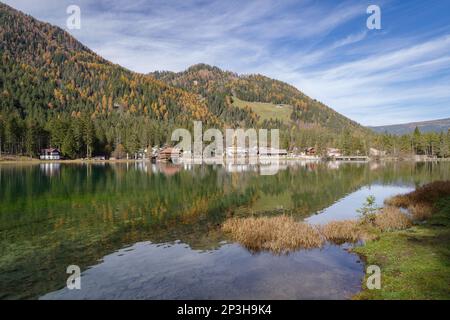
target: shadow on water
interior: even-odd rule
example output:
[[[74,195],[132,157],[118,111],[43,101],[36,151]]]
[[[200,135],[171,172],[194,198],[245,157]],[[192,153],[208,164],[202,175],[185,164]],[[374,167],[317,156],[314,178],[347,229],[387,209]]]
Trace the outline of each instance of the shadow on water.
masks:
[[[260,215],[288,213],[302,219],[321,212],[328,217],[340,218],[339,212],[345,210],[354,212],[354,206],[362,204],[368,186],[382,190],[380,194],[386,194],[385,188],[412,188],[416,185],[434,180],[449,178],[449,164],[423,164],[399,163],[354,165],[350,164],[305,163],[288,166],[274,176],[261,176],[254,170],[231,170],[218,166],[191,166],[155,165],[145,163],[80,165],[56,164],[48,165],[0,165],[0,298],[34,298],[64,287],[67,278],[66,267],[72,264],[79,265],[84,271],[82,280],[89,290],[81,290],[86,297],[119,298],[194,298],[198,297],[231,298],[282,298],[290,294],[290,298],[345,298],[357,289],[353,284],[361,280],[361,266],[356,263],[357,258],[338,247],[328,247],[322,250],[301,251],[285,256],[274,256],[268,253],[253,255],[234,244],[222,244],[227,238],[220,230],[221,223],[230,216]],[[237,284],[238,279],[249,279],[247,286]],[[64,290],[45,297],[54,298],[64,294]],[[298,284],[297,277],[303,279],[304,285]],[[179,240],[177,244],[159,246]],[[274,294],[268,293],[270,285]],[[324,281],[314,281],[318,277]],[[121,249],[128,246],[130,250]]]

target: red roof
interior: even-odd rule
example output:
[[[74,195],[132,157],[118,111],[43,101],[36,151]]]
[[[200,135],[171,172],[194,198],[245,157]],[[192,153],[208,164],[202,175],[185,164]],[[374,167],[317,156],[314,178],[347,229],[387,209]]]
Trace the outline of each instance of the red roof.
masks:
[[[41,152],[44,153],[51,153],[56,152],[60,153],[60,151],[56,148],[48,148],[46,149],[42,149]]]

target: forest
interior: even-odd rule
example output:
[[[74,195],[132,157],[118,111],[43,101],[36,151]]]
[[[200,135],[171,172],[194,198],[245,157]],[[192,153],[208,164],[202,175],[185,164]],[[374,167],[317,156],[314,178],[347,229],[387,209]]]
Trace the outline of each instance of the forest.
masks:
[[[37,157],[41,149],[51,146],[59,149],[64,157],[68,159],[87,158],[98,155],[119,158],[125,158],[127,153],[133,156],[138,150],[153,146],[162,146],[170,143],[170,134],[175,127],[175,123],[166,123],[142,116],[118,115],[94,118],[86,114],[64,115],[46,119],[28,116],[22,119],[16,111],[9,113],[0,113],[0,154],[21,155],[32,157]],[[398,135],[384,134],[354,136],[347,130],[338,135],[329,133],[324,128],[304,128],[291,131],[285,130],[281,132],[281,147],[291,150],[295,147],[301,149],[312,146],[316,148],[319,155],[325,155],[327,147],[338,147],[345,155],[369,155],[369,148],[373,147],[387,152],[387,156],[400,157],[407,157],[413,155],[424,155],[442,158],[450,157],[450,131],[437,133],[432,132],[422,133],[417,128],[413,134]]]

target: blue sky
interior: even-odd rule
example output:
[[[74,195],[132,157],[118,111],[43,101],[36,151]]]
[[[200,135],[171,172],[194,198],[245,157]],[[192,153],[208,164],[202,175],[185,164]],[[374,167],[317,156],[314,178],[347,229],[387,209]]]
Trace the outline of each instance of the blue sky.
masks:
[[[365,125],[381,125],[450,117],[450,0],[409,1],[399,0],[346,1],[280,0],[276,1],[260,0],[209,0],[135,0],[96,1],[78,0],[0,0],[39,19],[66,28],[66,7],[73,3],[81,7],[81,30],[67,30],[93,50],[107,59],[135,71],[145,73],[156,70],[181,71],[194,64],[203,62],[240,73],[260,73],[292,84],[310,96],[323,102],[339,112]],[[381,7],[381,30],[370,30],[366,28],[367,8],[371,3]]]

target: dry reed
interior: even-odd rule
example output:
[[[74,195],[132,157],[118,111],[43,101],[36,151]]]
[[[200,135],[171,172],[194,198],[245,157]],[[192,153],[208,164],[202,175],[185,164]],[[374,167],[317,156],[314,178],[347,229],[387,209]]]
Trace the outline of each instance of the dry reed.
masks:
[[[408,207],[408,210],[411,214],[413,220],[420,221],[426,220],[430,218],[432,214],[432,208],[430,205],[426,204],[415,204],[417,205],[412,205]]]
[[[416,190],[412,192],[405,195],[398,195],[386,200],[385,204],[392,206],[406,208],[416,205],[421,205],[425,204],[432,205],[439,199],[443,197],[450,196],[450,181],[436,181],[417,188]]]
[[[306,223],[295,221],[292,217],[284,215],[274,217],[242,218],[233,218],[226,221],[223,225],[223,230],[231,234],[233,239],[252,251],[261,251],[265,250],[277,253],[286,253],[293,250],[314,248],[322,246],[324,241],[317,229]]]
[[[411,227],[412,223],[405,213],[403,213],[399,208],[388,206],[381,210],[381,213],[377,214],[375,220],[375,225],[382,231],[389,231],[400,230],[405,229]]]
[[[410,201],[407,195],[397,195],[395,196],[394,196],[385,200],[384,203],[385,205],[395,207],[402,208],[406,208],[410,205]]]
[[[339,244],[347,243],[348,242],[353,243],[357,242],[363,238],[363,230],[361,224],[356,220],[345,220],[343,221],[333,221],[324,225],[318,227],[320,232],[327,241]]]

